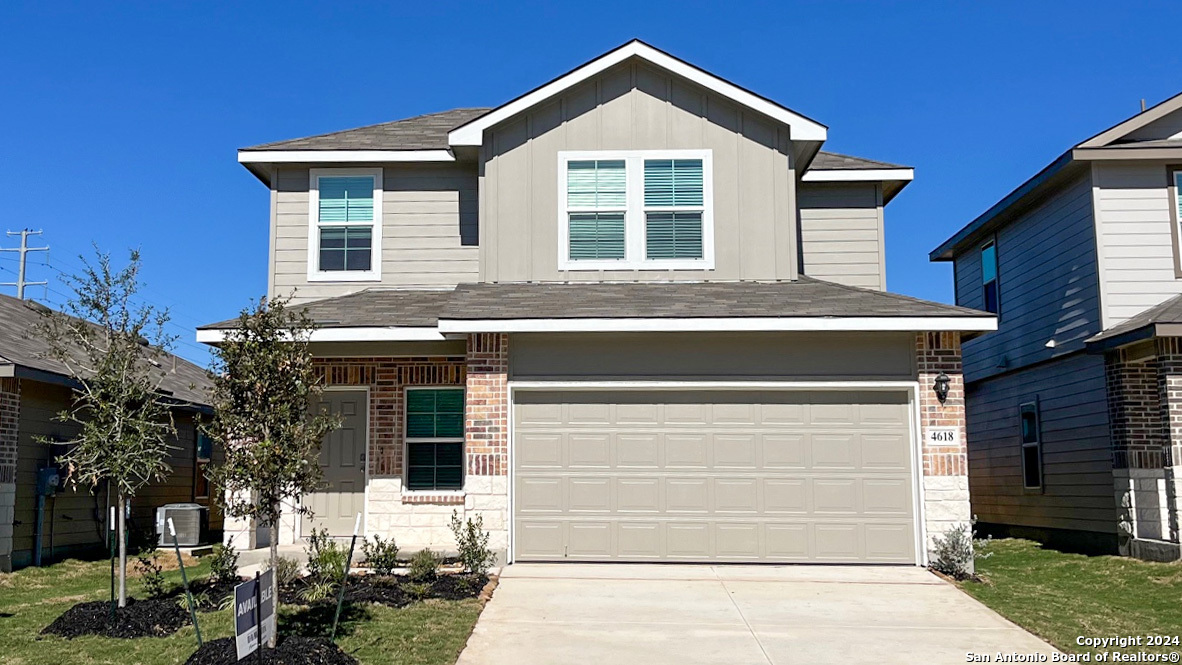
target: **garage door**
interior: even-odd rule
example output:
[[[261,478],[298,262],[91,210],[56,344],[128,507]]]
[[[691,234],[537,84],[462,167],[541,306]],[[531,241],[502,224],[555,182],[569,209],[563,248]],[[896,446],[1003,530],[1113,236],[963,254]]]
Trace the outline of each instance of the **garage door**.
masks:
[[[902,393],[770,392],[517,392],[514,409],[514,547],[516,560],[645,561],[725,561],[915,563],[915,525],[907,395]]]

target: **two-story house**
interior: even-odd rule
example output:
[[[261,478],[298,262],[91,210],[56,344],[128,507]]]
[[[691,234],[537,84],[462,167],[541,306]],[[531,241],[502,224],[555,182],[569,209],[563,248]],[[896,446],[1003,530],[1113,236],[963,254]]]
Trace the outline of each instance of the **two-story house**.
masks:
[[[507,560],[864,562],[923,564],[931,538],[969,519],[960,362],[960,336],[996,328],[993,315],[885,292],[883,209],[913,177],[911,168],[820,151],[828,129],[816,121],[635,40],[496,108],[462,109],[243,149],[238,160],[270,190],[270,295],[293,294],[320,326],[311,338],[332,406],[346,421],[322,449],[325,489],[302,499],[315,513],[282,525],[285,542],[321,527],[345,535],[362,512],[365,532],[393,536],[405,549],[454,547],[447,525],[453,511],[480,517]],[[198,340],[217,344],[233,321],[200,329]],[[226,529],[250,547],[259,543],[248,523]]]
[[[1182,98],[1181,94],[1077,144],[934,250],[930,259],[954,262],[956,304],[997,313],[1000,328],[963,345],[972,508],[988,531],[1029,536],[1067,547],[1123,552],[1149,558],[1178,559],[1179,486],[1175,477],[1182,449],[1182,273],[1179,221],[1182,151]]]

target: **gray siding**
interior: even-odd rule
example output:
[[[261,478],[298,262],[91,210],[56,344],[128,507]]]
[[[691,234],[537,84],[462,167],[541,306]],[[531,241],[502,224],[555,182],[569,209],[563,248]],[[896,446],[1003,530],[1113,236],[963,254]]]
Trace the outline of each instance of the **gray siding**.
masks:
[[[1125,138],[1133,140],[1156,140],[1176,138],[1182,138],[1182,111],[1175,111],[1140,129],[1128,134]]]
[[[997,233],[1000,306],[999,330],[965,343],[963,350],[966,381],[972,381],[1083,349],[1084,340],[1101,330],[1091,186],[1088,175],[1084,174],[1020,215]],[[956,257],[955,266],[957,305],[982,309],[980,250],[975,248]],[[1051,339],[1056,343],[1052,349],[1045,346]]]
[[[272,251],[272,294],[286,295],[295,290],[300,301],[341,295],[376,286],[408,287],[451,286],[467,281],[476,281],[478,275],[477,178],[475,163],[386,165],[383,172],[382,249],[382,282],[307,282],[309,227],[309,170],[307,166],[281,168],[278,173],[274,210],[274,237]]]
[[[969,385],[967,391],[967,435],[969,458],[969,480],[973,512],[982,522],[1115,533],[1116,527],[1116,507],[1112,495],[1112,478],[1103,357],[1082,353]],[[1019,405],[1036,399],[1040,402],[1045,489],[1041,492],[1022,489],[1019,434]]]
[[[660,380],[677,379],[769,379],[844,380],[877,379],[905,380],[914,378],[914,336],[910,333],[748,333],[676,333],[659,335],[639,333],[556,334],[516,334],[511,336],[510,372],[514,379],[601,379],[628,378]]]
[[[486,134],[481,192],[481,268],[483,281],[729,279],[794,278],[797,271],[794,179],[788,129],[685,82],[637,63],[624,63],[555,99],[501,124]],[[563,150],[710,149],[713,156],[715,269],[711,271],[559,271],[558,153]]]
[[[801,272],[811,276],[847,285],[886,290],[884,235],[881,185],[877,183],[840,183],[828,184],[804,183],[799,186],[798,193],[801,243]]]
[[[1093,171],[1098,222],[1100,262],[1103,267],[1105,327],[1114,326],[1146,309],[1182,292],[1182,280],[1175,275],[1174,242],[1171,232],[1170,201],[1168,191],[1168,170],[1165,163],[1143,162],[1129,163],[1109,162],[1094,164]]]

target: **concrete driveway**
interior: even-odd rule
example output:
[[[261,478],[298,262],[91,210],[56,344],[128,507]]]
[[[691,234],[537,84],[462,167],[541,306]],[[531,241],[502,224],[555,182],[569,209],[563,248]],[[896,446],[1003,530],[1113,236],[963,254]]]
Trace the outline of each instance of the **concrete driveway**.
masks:
[[[912,567],[604,565],[554,564],[518,564],[505,568],[494,597],[481,616],[458,665],[569,663],[636,663],[644,665],[704,663],[751,664],[897,663],[918,664],[965,663],[967,653],[1054,653],[1049,645],[1004,619],[950,585],[922,569]]]

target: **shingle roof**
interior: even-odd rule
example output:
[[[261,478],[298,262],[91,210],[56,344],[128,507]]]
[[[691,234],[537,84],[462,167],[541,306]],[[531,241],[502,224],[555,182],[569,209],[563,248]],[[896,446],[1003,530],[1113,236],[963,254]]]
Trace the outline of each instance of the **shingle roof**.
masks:
[[[367,289],[347,295],[308,302],[299,306],[322,328],[381,327],[436,327],[440,312],[453,293],[450,289],[443,290]],[[234,329],[239,320],[235,318],[199,327],[199,329]]]
[[[1103,348],[1153,336],[1158,325],[1182,325],[1182,295],[1171,298],[1093,336],[1087,340],[1088,346]]]
[[[767,317],[924,317],[986,317],[984,312],[878,291],[846,286],[802,276],[796,281],[766,282],[631,283],[488,283],[459,285],[441,313],[440,318],[458,320],[573,318],[716,318]]]
[[[902,169],[911,167],[836,153],[820,151],[809,166],[810,170],[847,170],[870,169]]]
[[[35,333],[41,318],[40,306],[5,295],[0,295],[0,366],[9,365],[40,371],[68,378],[70,373],[65,366],[56,360],[46,357],[49,345]],[[168,359],[174,366],[164,365],[166,375],[161,384],[161,388],[170,392],[172,398],[183,402],[205,406],[208,402],[207,388],[212,386],[208,372],[199,366],[172,354],[168,354]]]
[[[243,149],[253,151],[284,150],[424,150],[449,148],[447,136],[451,130],[491,110],[487,108],[459,108],[441,112],[422,115],[400,120],[307,137],[261,144]]]

